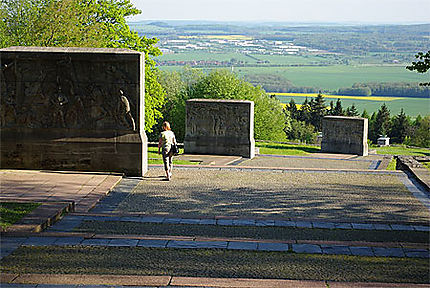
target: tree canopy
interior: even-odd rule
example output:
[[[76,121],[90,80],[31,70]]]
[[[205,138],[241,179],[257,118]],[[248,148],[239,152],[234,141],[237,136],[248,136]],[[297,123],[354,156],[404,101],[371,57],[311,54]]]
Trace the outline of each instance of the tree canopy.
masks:
[[[426,53],[422,52],[418,52],[415,56],[418,60],[417,62],[412,62],[412,64],[411,65],[406,67],[407,69],[412,71],[416,71],[419,73],[426,73],[430,68],[430,50]],[[420,83],[420,85],[425,86],[430,86],[430,82],[425,82],[427,83]]]
[[[185,132],[185,100],[196,98],[221,99],[232,99],[249,100],[254,101],[254,138],[264,140],[285,140],[285,134],[284,129],[289,123],[287,116],[283,111],[279,100],[269,97],[261,87],[256,87],[249,83],[241,79],[235,74],[227,70],[215,70],[207,75],[198,72],[199,70],[187,69],[181,72],[164,72],[160,74],[161,82],[167,87],[167,100],[165,112],[165,118],[170,120],[175,128],[178,139],[183,139]]]

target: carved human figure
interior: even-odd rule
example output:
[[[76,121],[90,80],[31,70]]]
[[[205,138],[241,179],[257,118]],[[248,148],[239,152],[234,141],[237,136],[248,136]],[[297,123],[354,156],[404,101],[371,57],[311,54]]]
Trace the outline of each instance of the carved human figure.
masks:
[[[122,90],[119,90],[120,101],[119,103],[120,107],[119,108],[120,118],[123,123],[134,131],[136,130],[136,127],[134,119],[131,114],[130,104],[129,101]]]

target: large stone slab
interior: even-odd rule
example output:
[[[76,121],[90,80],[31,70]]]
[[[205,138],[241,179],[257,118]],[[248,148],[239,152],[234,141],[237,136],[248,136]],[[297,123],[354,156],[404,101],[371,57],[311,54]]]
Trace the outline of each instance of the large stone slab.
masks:
[[[1,83],[0,87],[1,101],[1,168],[100,171],[121,172],[128,175],[141,176],[147,171],[147,140],[144,129],[144,54],[126,49],[65,48],[18,47],[0,48]]]
[[[368,119],[356,117],[332,116],[324,116],[322,123],[322,134],[323,136],[321,146],[321,151],[324,152],[335,153],[356,154],[362,156],[368,156],[368,150],[367,138],[368,134]]]
[[[186,133],[184,143],[185,153],[198,154],[236,155],[252,159],[255,155],[254,126],[254,104],[252,101],[236,100],[192,99],[187,101],[186,106]]]

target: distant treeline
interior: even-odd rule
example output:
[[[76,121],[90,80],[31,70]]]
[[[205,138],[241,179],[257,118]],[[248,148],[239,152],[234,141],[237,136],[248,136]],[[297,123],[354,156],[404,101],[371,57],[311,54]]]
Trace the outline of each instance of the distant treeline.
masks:
[[[363,96],[392,96],[407,97],[426,98],[430,98],[430,87],[424,86],[420,86],[419,83],[414,83],[397,82],[393,83],[358,83],[354,84],[351,88],[342,88],[338,90],[337,94],[340,95]]]
[[[296,86],[291,82],[280,76],[272,74],[251,74],[245,75],[244,79],[254,85],[258,85],[269,92],[294,93],[316,93],[320,92],[332,94],[354,96],[390,96],[405,97],[426,98],[430,98],[430,87],[426,86],[420,86],[419,83],[397,82],[371,83],[356,83],[351,87],[340,88],[336,91],[329,91],[321,89],[317,87],[300,87]]]
[[[274,74],[248,74],[244,76],[244,80],[251,83],[256,86],[261,86],[265,91],[270,92],[295,93],[317,93],[322,90],[314,87],[300,87],[294,86],[292,82],[284,78]],[[324,92],[329,92],[327,91],[321,91]]]

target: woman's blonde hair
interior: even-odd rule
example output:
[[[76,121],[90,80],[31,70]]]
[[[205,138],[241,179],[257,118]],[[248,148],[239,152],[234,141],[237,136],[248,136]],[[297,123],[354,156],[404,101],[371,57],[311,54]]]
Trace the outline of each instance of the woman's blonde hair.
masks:
[[[162,125],[162,128],[165,130],[171,130],[170,123],[166,121],[164,121]]]

